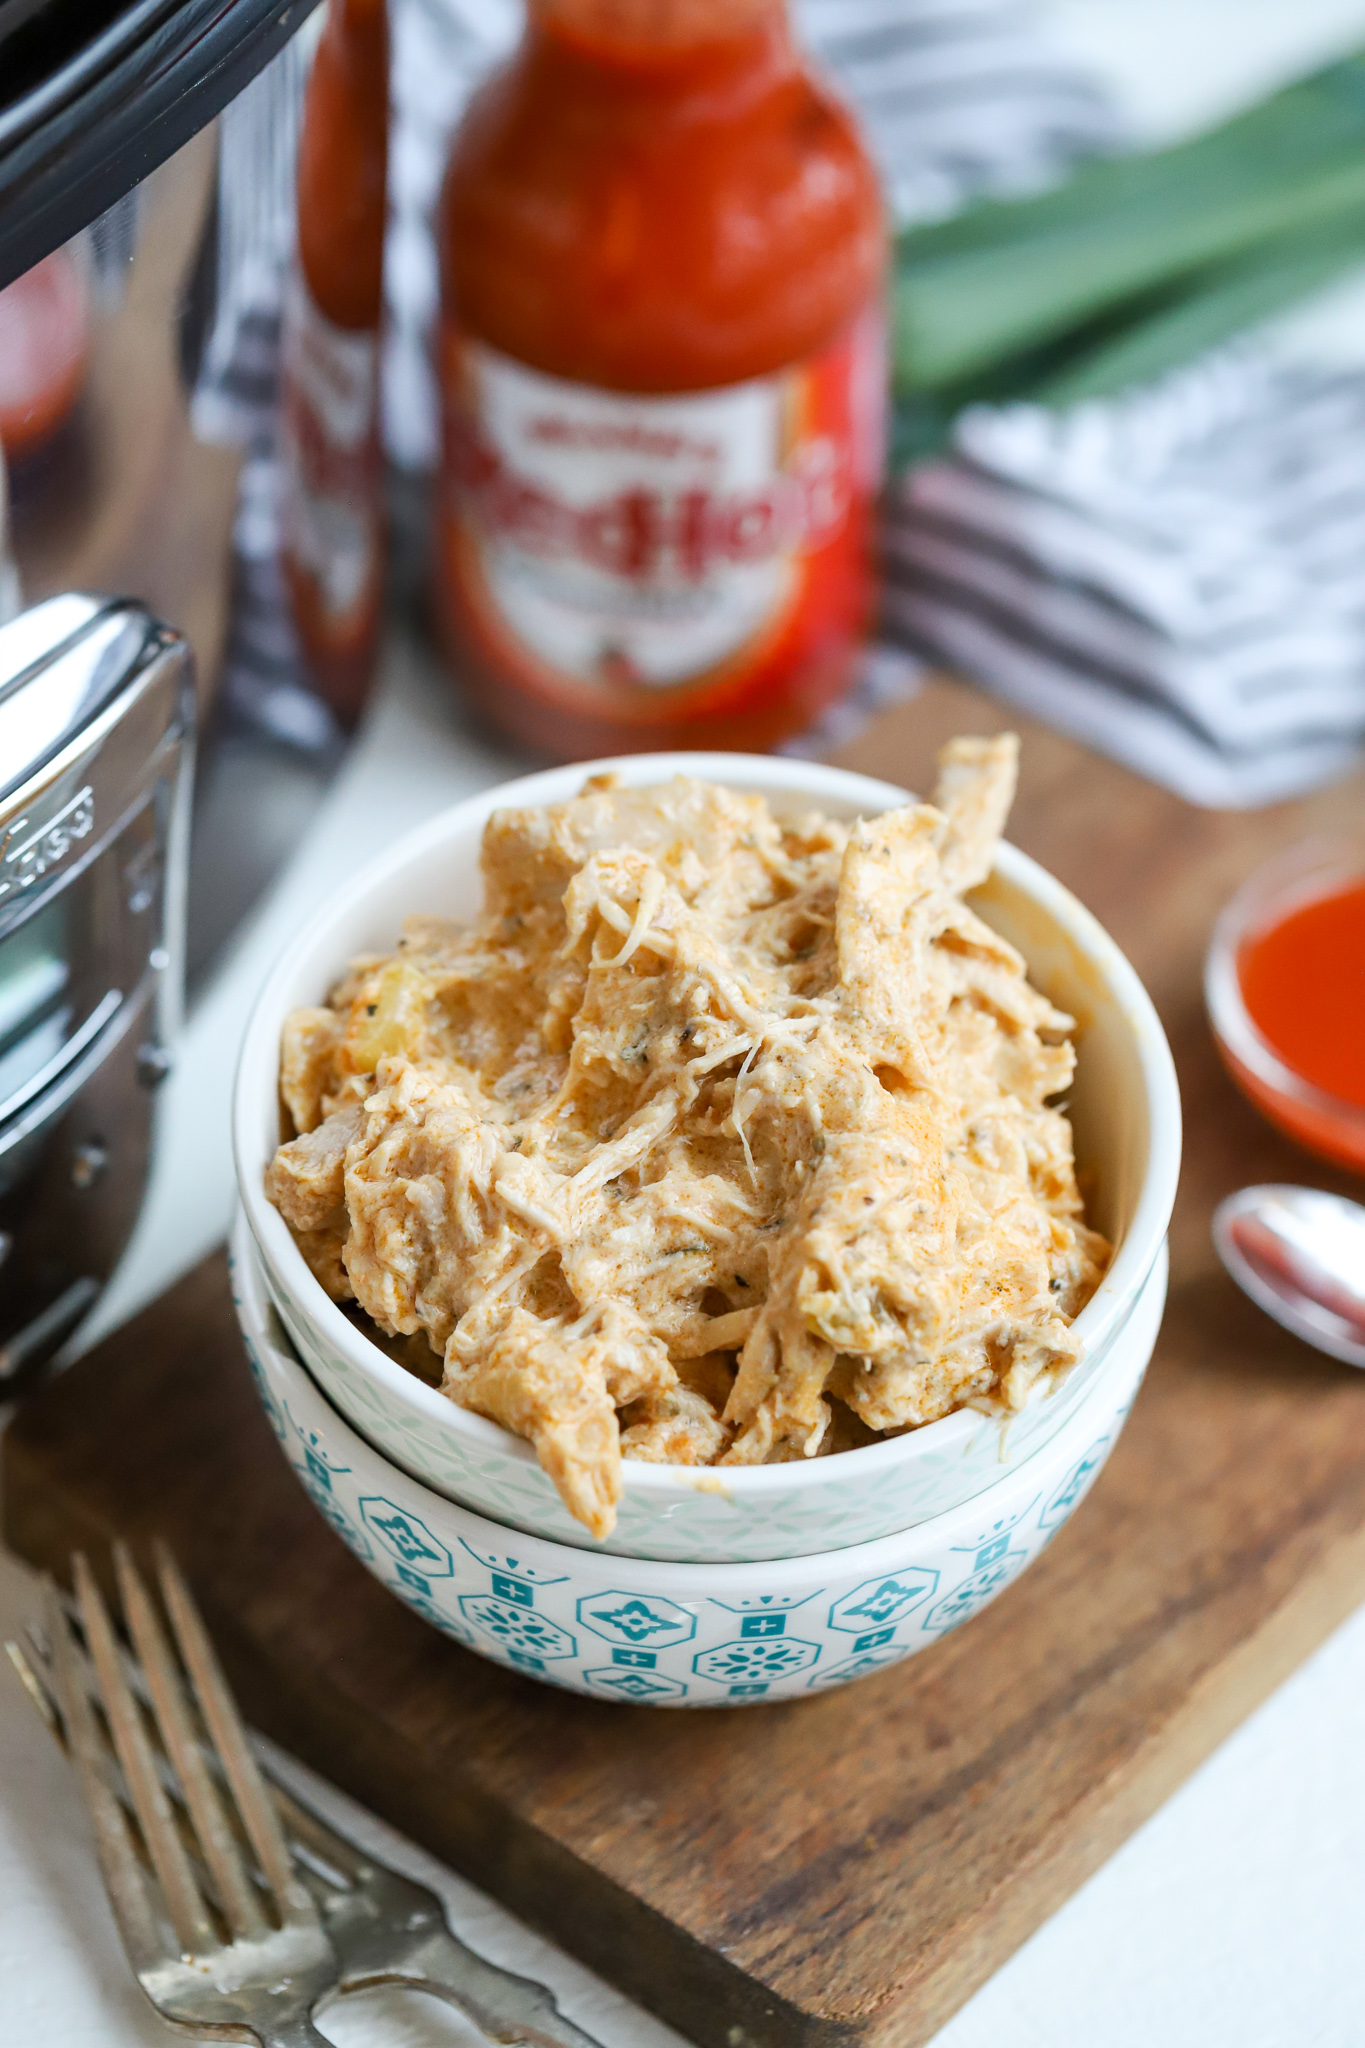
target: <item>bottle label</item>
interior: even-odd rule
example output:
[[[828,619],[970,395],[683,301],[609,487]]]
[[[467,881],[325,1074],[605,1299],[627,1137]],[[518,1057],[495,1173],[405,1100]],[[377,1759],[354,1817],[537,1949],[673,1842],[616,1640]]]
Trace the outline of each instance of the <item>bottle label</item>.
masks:
[[[322,623],[341,637],[364,624],[374,604],[382,557],[378,336],[338,328],[318,308],[302,277],[294,271],[286,293],[281,340],[281,542],[284,555],[313,588]]]
[[[630,697],[638,716],[656,699],[661,717],[676,717],[679,703],[747,690],[809,608],[822,602],[848,551],[865,547],[867,509],[880,475],[884,406],[880,308],[810,362],[744,384],[694,394],[643,396],[578,385],[533,370],[454,330],[444,340],[445,464],[441,517],[446,598],[484,661],[546,695],[606,707]]]

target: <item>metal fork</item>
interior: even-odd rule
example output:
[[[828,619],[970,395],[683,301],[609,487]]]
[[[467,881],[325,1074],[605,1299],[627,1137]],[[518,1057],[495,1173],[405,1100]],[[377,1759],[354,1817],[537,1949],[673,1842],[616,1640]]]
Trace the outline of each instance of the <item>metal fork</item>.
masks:
[[[167,1612],[219,1769],[211,1773],[195,1733],[186,1686],[155,1608],[126,1551],[117,1550],[116,1569],[127,1628],[146,1681],[146,1705],[135,1699],[108,1610],[83,1553],[73,1559],[75,1607],[86,1655],[81,1654],[71,1616],[50,1583],[44,1600],[53,1694],[93,1827],[97,1856],[121,1939],[140,1985],[163,2018],[179,2033],[262,2044],[262,2048],[327,2048],[308,2017],[314,2004],[337,1980],[337,1958],[310,1893],[295,1875],[278,1819],[246,1744],[206,1634],[174,1568],[160,1574]],[[173,1809],[153,1745],[153,1734],[179,1785],[179,1812]],[[256,1868],[249,1867],[242,1842],[249,1842]]]
[[[329,1981],[308,1995],[303,2012],[325,1991],[347,1992],[390,1983],[428,1990],[456,2005],[494,2042],[530,2044],[530,2048],[598,2048],[598,2044],[563,2017],[546,1987],[487,1962],[450,1933],[438,1895],[363,1853],[259,1769],[189,1592],[168,1552],[158,1545],[158,1571],[167,1607],[183,1647],[182,1622],[195,1642],[201,1669],[211,1670],[218,1721],[195,1728],[192,1708],[182,1730],[209,1781],[230,1784],[221,1730],[229,1729],[227,1748],[245,1759],[272,1813],[294,1884],[304,1886],[333,1952]],[[80,1766],[58,1673],[59,1656],[69,1658],[89,1709],[89,1693],[102,1696],[101,1677],[83,1615],[84,1586],[93,1582],[83,1559],[78,1561],[77,1600],[73,1603],[48,1586],[48,1640],[30,1630],[28,1653],[12,1642],[5,1647],[41,1718]],[[115,1553],[133,1647],[115,1646],[127,1691],[155,1716],[156,1696],[146,1650],[132,1618],[151,1604],[127,1553],[120,1547]],[[152,1749],[153,1764],[190,1858],[216,1899],[220,1880],[204,1848],[201,1859],[179,1757],[167,1741]],[[99,1760],[103,1789],[118,1809],[133,1803],[131,1782],[106,1746]],[[316,2032],[261,2034],[259,2018],[246,2023],[265,2044],[317,2041]],[[74,1618],[90,1644],[90,1660],[70,1630]],[[211,2031],[197,2018],[190,2030]]]

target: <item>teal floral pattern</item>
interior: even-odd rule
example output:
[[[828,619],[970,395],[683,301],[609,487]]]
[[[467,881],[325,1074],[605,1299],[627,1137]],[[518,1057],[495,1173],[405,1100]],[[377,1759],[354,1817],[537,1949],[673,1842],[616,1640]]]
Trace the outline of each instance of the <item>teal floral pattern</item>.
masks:
[[[267,1317],[261,1279],[249,1259],[235,1268],[238,1305],[255,1383],[283,1453],[321,1515],[377,1579],[450,1640],[527,1677],[623,1706],[722,1707],[802,1697],[883,1672],[969,1619],[1001,1593],[1067,1520],[1102,1469],[1142,1375],[1161,1303],[1152,1304],[1145,1336],[1116,1385],[1100,1382],[1054,1441],[1002,1472],[987,1493],[935,1521],[875,1542],[777,1562],[717,1566],[664,1563],[560,1544],[490,1521],[424,1487],[344,1425]]]
[[[1101,1377],[1055,1437],[1024,1460],[998,1468],[995,1484],[936,1520],[863,1544],[762,1563],[658,1563],[523,1533],[441,1497],[351,1430],[305,1370],[276,1322],[245,1232],[233,1246],[233,1289],[255,1383],[280,1449],[323,1519],[375,1577],[441,1635],[527,1678],[618,1706],[732,1706],[804,1698],[883,1672],[974,1617],[1047,1547],[1098,1478],[1139,1387],[1160,1319],[1161,1288],[1149,1297],[1120,1371]]]

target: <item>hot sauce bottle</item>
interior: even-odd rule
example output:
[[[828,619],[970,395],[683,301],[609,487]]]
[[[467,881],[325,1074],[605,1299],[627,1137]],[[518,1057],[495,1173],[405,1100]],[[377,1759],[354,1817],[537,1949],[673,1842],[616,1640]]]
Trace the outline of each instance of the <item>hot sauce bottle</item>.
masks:
[[[330,0],[303,107],[297,189],[297,259],[286,290],[281,347],[282,558],[302,654],[313,685],[345,726],[355,723],[373,675],[381,619],[385,549],[379,372],[388,131],[388,35],[385,0]]]
[[[849,112],[806,68],[790,36],[784,0],[530,0],[527,36],[512,60],[473,100],[453,143],[441,204],[443,457],[436,515],[435,601],[459,674],[491,720],[540,752],[566,758],[660,746],[763,748],[808,725],[849,683],[872,602],[870,526],[883,449],[883,217],[875,173]]]

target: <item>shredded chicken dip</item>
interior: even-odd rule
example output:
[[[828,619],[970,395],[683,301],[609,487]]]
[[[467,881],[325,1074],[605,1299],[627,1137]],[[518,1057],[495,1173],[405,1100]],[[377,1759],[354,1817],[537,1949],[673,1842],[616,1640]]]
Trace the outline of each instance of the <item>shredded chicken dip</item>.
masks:
[[[1038,1381],[1055,1382],[1079,1355],[1070,1324],[1099,1281],[1110,1247],[1084,1223],[1066,1114],[1050,1104],[1071,1081],[1073,1021],[1029,985],[1023,960],[963,900],[987,875],[1014,791],[1017,740],[957,739],[942,753],[936,798],[847,826],[817,815],[779,822],[762,799],[681,777],[664,787],[631,790],[602,775],[562,806],[495,813],[482,841],[486,908],[476,923],[410,919],[393,955],[358,960],[322,1006],[292,1013],[283,1033],[280,1092],[296,1133],[267,1168],[267,1188],[326,1292],[358,1309],[453,1401],[529,1440],[569,1510],[599,1538],[613,1530],[623,1457],[686,1465],[746,1465],[825,1454],[926,1424],[964,1406],[1013,1412]]]

